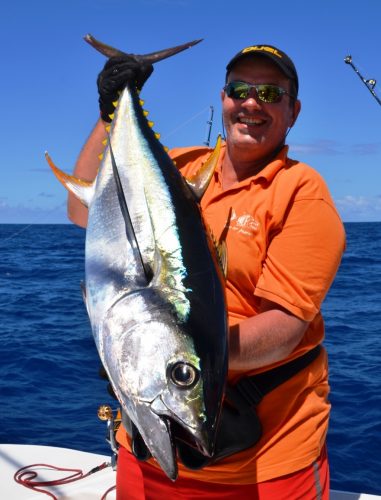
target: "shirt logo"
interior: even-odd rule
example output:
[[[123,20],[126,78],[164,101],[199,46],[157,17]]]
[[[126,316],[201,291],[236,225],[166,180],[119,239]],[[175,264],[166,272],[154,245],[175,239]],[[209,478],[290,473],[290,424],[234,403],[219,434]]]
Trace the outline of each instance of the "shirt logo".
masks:
[[[260,224],[252,215],[248,214],[237,215],[234,209],[232,209],[230,220],[228,222],[230,226],[228,228],[241,234],[245,234],[246,235],[251,236],[258,231]]]

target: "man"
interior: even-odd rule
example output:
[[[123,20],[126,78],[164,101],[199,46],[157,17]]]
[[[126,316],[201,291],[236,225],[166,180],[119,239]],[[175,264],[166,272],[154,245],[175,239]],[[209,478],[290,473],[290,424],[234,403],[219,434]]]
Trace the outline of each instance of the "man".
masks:
[[[179,463],[179,479],[172,484],[152,461],[139,463],[129,451],[130,441],[123,429],[117,435],[121,445],[118,462],[118,499],[208,498],[293,499],[329,498],[329,474],[325,442],[329,418],[327,357],[324,349],[317,350],[325,335],[320,307],[337,271],[345,245],[344,229],[326,185],[318,173],[305,164],[288,158],[285,140],[302,107],[297,97],[299,83],[295,66],[284,52],[272,46],[256,45],[241,50],[227,65],[226,82],[221,94],[226,140],[217,169],[201,202],[202,213],[217,239],[224,239],[227,245],[228,263],[226,290],[230,329],[229,366],[229,383],[232,388],[245,377],[265,373],[264,380],[275,369],[312,352],[318,353],[307,365],[269,389],[257,406],[257,413],[262,426],[262,436],[255,445],[194,471]],[[116,92],[132,79],[141,87],[152,70],[128,59],[115,58],[108,62],[98,78],[101,114],[106,121]],[[80,155],[75,171],[76,176],[89,180],[94,178],[105,135],[104,124],[100,119]],[[206,148],[177,148],[169,153],[186,177],[196,171],[211,151]],[[80,225],[86,225],[86,210],[70,196],[68,212],[72,221]]]

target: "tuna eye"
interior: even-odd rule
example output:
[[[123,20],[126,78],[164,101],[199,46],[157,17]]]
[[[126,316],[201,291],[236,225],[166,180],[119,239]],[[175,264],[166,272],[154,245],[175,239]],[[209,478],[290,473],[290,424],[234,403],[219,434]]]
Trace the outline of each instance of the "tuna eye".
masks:
[[[197,383],[199,377],[199,373],[197,369],[191,365],[186,363],[180,362],[174,365],[171,370],[171,379],[176,386],[183,388],[189,388]]]

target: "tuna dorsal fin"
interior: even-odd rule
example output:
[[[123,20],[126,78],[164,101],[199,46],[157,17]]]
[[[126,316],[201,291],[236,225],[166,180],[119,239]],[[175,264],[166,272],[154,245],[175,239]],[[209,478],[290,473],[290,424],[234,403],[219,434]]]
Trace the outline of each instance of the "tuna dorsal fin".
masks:
[[[113,171],[120,208],[125,222],[126,234],[133,251],[136,263],[141,266],[141,274],[144,274],[147,286],[151,282],[153,275],[151,268],[146,264],[144,263],[134,229],[128,209],[127,203],[124,194],[118,170],[112,148],[110,138],[109,139],[109,147]]]
[[[151,53],[142,55],[129,54],[113,47],[105,44],[94,38],[91,34],[87,34],[83,39],[98,51],[104,55],[109,58],[111,57],[127,55],[143,61],[147,63],[153,64],[159,61],[172,56],[180,52],[193,46],[202,41],[202,39],[195,40],[181,45]]]
[[[213,151],[203,165],[199,169],[192,177],[185,179],[188,185],[199,202],[205,192],[210,181],[214,171],[217,165],[219,158],[221,146],[221,136],[219,135],[217,139],[216,145]]]
[[[77,198],[82,202],[82,204],[88,207],[91,201],[94,194],[95,184],[96,181],[90,182],[82,180],[73,176],[62,171],[55,165],[50,157],[46,151],[45,153],[45,157],[50,167],[57,178],[64,186],[70,192]]]

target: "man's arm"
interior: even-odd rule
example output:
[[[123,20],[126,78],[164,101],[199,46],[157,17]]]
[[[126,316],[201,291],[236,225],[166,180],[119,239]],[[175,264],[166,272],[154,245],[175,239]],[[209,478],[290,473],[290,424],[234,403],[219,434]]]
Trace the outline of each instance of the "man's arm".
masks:
[[[281,230],[271,241],[267,251],[267,257],[262,269],[262,273],[256,285],[255,295],[261,298],[260,313],[243,321],[230,330],[230,369],[248,370],[262,367],[285,359],[301,342],[310,322],[318,312],[338,269],[345,246],[345,232],[341,221],[332,205],[321,199],[312,200],[303,198],[293,205]]]
[[[95,180],[100,162],[99,156],[103,153],[105,147],[102,142],[106,138],[107,134],[105,128],[105,123],[101,120],[99,120],[92,131],[88,139],[82,149],[76,163],[73,175],[87,181]],[[87,224],[88,210],[73,194],[69,192],[67,205],[68,217],[74,223],[82,227],[86,227]]]
[[[261,312],[257,315],[249,318],[234,326],[230,330],[229,361],[229,368],[233,370],[245,371],[266,366],[284,359],[290,354],[301,341],[309,323],[293,315],[285,309],[270,301],[262,299],[261,304]]]

